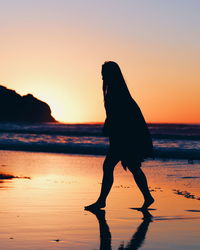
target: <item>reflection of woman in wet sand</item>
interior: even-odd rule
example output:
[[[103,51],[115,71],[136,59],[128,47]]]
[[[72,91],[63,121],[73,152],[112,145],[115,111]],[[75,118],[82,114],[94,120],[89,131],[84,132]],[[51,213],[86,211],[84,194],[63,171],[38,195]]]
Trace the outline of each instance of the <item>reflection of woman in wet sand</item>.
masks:
[[[100,196],[94,204],[84,207],[88,210],[102,208],[106,206],[106,199],[109,193],[113,183],[113,172],[116,165],[120,160],[124,169],[128,168],[133,175],[136,182],[144,197],[144,203],[140,209],[147,209],[154,201],[154,200],[149,191],[146,178],[141,168],[141,161],[142,163],[146,157],[153,157],[153,148],[151,138],[146,124],[142,114],[138,106],[131,96],[127,87],[119,66],[114,62],[109,61],[104,63],[102,67],[103,90],[104,96],[104,101],[106,112],[106,119],[103,130],[104,135],[109,137],[110,146],[105,160],[103,166],[103,178]]]
[[[140,210],[143,214],[143,220],[142,222],[137,229],[137,231],[133,234],[131,239],[126,246],[126,248],[124,245],[120,245],[117,250],[122,250],[127,249],[136,250],[140,248],[144,242],[148,228],[151,221],[152,223],[152,215],[146,210]],[[92,210],[91,212],[95,215],[99,223],[100,237],[100,250],[110,250],[112,249],[111,244],[111,235],[108,224],[107,223],[105,217],[105,211],[103,210]]]

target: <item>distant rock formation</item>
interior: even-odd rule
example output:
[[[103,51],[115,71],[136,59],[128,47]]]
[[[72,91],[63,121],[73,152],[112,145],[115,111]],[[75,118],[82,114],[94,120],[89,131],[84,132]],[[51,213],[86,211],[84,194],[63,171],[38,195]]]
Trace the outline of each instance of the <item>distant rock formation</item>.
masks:
[[[1,85],[0,86],[0,122],[56,122],[56,120],[52,117],[51,112],[49,105],[42,101],[37,99],[33,95],[29,94],[22,96],[17,93],[13,90],[7,88]]]

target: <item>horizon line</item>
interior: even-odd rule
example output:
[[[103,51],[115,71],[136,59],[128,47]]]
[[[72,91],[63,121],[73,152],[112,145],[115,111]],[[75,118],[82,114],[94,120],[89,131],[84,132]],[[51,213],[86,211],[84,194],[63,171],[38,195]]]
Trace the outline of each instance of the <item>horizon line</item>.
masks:
[[[200,125],[200,122],[198,123],[181,122],[145,122],[148,124],[168,124],[173,125],[171,124],[178,125]],[[87,125],[91,124],[91,125],[95,124],[99,124],[100,125],[105,123],[101,121],[94,122],[96,121],[89,122],[85,121],[86,122],[71,122],[61,121],[57,121],[57,123],[66,124],[89,124]]]

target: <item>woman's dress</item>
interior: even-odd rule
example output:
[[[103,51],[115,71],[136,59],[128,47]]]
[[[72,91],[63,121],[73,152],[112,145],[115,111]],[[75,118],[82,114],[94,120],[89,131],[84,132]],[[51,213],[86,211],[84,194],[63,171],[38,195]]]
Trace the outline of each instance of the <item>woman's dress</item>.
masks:
[[[107,118],[104,124],[103,131],[104,135],[109,136],[110,146],[109,151],[112,155],[120,160],[125,170],[128,165],[129,167],[140,166],[142,161],[146,158],[154,158],[153,147],[151,137],[147,126],[143,116],[140,109],[137,104],[130,95],[112,95],[108,93],[105,97],[105,106]]]

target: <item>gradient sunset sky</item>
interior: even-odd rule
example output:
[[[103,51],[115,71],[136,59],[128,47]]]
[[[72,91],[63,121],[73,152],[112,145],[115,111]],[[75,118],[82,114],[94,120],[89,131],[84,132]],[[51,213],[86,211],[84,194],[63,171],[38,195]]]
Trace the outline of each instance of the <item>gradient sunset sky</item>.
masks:
[[[64,122],[104,122],[105,114],[103,104],[101,66],[104,61],[111,60],[116,61],[120,66],[124,75],[131,94],[141,108],[147,122],[190,123],[200,123],[200,0],[194,0],[47,0],[0,0],[0,26],[1,38],[0,53],[1,57],[0,66],[0,84],[15,90],[21,94],[31,93],[36,97],[48,103],[51,107],[53,116],[58,120]]]

